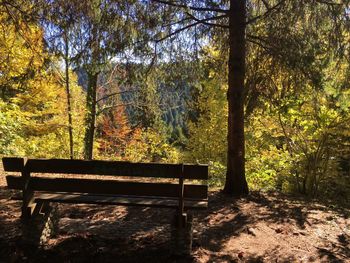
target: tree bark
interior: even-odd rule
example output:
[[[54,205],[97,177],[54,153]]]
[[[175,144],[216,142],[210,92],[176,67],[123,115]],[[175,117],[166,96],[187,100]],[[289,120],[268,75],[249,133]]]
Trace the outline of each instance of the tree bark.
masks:
[[[87,96],[86,107],[87,111],[85,121],[85,127],[86,127],[84,143],[84,159],[88,160],[92,160],[93,156],[93,145],[95,128],[96,110],[96,97],[97,85],[98,73],[88,73],[88,79]]]
[[[87,111],[85,121],[85,126],[84,153],[84,159],[89,160],[93,160],[93,150],[95,127],[96,116],[97,96],[97,84],[99,72],[98,67],[100,61],[99,60],[100,42],[98,26],[98,21],[95,21],[95,17],[93,17],[94,22],[92,28],[91,35],[92,39],[89,47],[92,55],[90,64],[85,68],[88,76],[87,97],[86,104],[86,109]],[[101,1],[96,1],[99,3]]]
[[[65,40],[64,38],[65,44],[65,55],[64,59],[65,63],[65,81],[67,100],[68,122],[69,142],[69,147],[70,159],[74,159],[73,130],[72,119],[71,100],[70,84],[69,73],[69,44],[67,36],[65,34]]]
[[[230,0],[229,21],[229,59],[228,90],[227,94],[228,104],[228,137],[227,171],[224,191],[225,193],[236,196],[241,196],[249,193],[247,182],[245,176],[245,148],[244,125],[244,92],[245,70],[246,41],[245,40],[246,18],[246,0]]]

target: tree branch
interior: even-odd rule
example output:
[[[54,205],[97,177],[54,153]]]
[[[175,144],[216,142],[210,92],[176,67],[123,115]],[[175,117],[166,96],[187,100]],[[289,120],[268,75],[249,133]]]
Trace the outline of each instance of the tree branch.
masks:
[[[204,24],[212,26],[216,26],[226,28],[229,26],[217,24],[211,23],[207,23],[207,21],[209,21],[219,19],[226,17],[226,15],[220,15],[222,16],[211,17],[203,19],[196,19],[199,20],[193,23],[176,30],[162,38],[154,41],[157,43],[158,43],[167,39],[181,32],[199,24]],[[194,18],[193,20],[195,20]]]
[[[268,7],[268,5],[264,4],[267,9],[267,11],[266,12],[262,14],[247,20],[246,24],[250,24],[256,21],[257,20],[267,17],[267,16],[281,6],[286,0],[282,0],[275,5],[271,7]]]
[[[329,1],[325,0],[317,0],[315,1],[321,4],[324,4],[332,6],[340,6],[344,4],[342,3],[335,3],[331,1],[333,0],[327,0]]]
[[[265,40],[262,38],[254,35],[248,34],[247,33],[246,38],[247,41],[257,45],[268,51],[270,51],[271,48],[266,45],[264,45],[264,43],[266,44],[266,40]]]
[[[206,19],[200,19],[191,14],[187,12],[186,13],[189,17],[197,22],[201,22],[200,23],[205,25],[218,27],[225,28],[229,28],[229,26],[227,25],[220,24],[207,22],[205,21],[216,20],[217,20],[228,17],[226,14]]]
[[[117,104],[106,106],[100,109],[96,114],[96,116],[98,116],[103,112],[106,110],[118,107],[133,105],[135,103],[120,103],[122,104]]]
[[[190,24],[186,26],[176,30],[169,34],[164,37],[163,37],[159,39],[154,41],[157,43],[161,42],[177,34],[190,28],[199,24],[200,24],[200,22],[196,22],[191,24]]]
[[[183,4],[176,3],[171,1],[159,0],[149,0],[151,1],[167,5],[181,8],[188,9],[196,11],[211,12],[228,13],[228,10],[217,8],[210,8],[200,7],[190,6]]]
[[[136,90],[128,90],[116,92],[106,95],[103,97],[98,99],[96,102],[97,103],[101,101],[109,98],[113,96],[123,94],[125,93],[139,91],[135,89]]]
[[[262,48],[268,51],[269,51],[269,48],[264,45],[261,43],[251,38],[247,37],[246,40],[251,43],[261,47]]]
[[[261,0],[263,3],[266,9],[270,9],[270,7],[269,3],[265,0]]]

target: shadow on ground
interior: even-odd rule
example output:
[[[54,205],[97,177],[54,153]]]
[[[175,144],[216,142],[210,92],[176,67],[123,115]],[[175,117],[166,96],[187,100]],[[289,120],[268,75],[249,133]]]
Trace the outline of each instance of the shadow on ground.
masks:
[[[210,194],[208,211],[194,213],[194,229],[193,256],[182,258],[171,256],[169,248],[169,230],[174,211],[170,209],[158,209],[127,207],[82,205],[59,205],[59,211],[61,219],[60,230],[57,238],[52,239],[46,247],[42,248],[28,247],[21,243],[19,213],[20,202],[10,201],[11,192],[2,187],[0,187],[0,262],[68,262],[125,262],[271,262],[272,258],[278,262],[289,262],[299,260],[292,252],[282,257],[279,245],[272,244],[266,251],[262,251],[246,253],[241,247],[229,247],[230,242],[240,238],[257,242],[264,242],[264,238],[253,232],[263,224],[280,238],[291,237],[292,246],[298,247],[298,238],[308,238],[298,233],[305,233],[308,228],[322,226],[328,223],[327,218],[312,216],[315,211],[330,211],[327,207],[312,202],[277,194],[266,194],[253,193],[247,198],[237,199],[226,196],[219,192],[215,192]],[[344,262],[346,258],[350,258],[348,233],[337,231],[337,240],[327,245],[321,245],[315,244],[315,252],[308,259],[309,261]],[[332,211],[332,216],[346,218],[348,211],[344,210]],[[284,231],[283,227],[292,225],[294,231],[285,236],[279,235],[279,231]]]

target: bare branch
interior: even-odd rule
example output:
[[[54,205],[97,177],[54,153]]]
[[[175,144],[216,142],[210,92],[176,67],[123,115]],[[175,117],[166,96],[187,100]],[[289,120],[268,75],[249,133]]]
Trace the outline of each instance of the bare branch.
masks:
[[[181,8],[188,9],[196,11],[211,12],[228,13],[228,10],[217,8],[209,8],[201,7],[189,6],[184,4],[180,4],[172,1],[156,0],[151,0],[151,1],[167,5]]]
[[[228,17],[227,15],[222,15],[210,18],[207,18],[210,20],[204,19],[199,19],[193,15],[187,12],[186,13],[189,17],[197,22],[201,22],[199,23],[210,26],[226,28],[230,28],[228,27],[230,26],[221,24],[207,22],[205,21],[216,20],[217,20]]]
[[[192,19],[190,17],[186,17],[186,18],[173,22],[169,23],[170,24],[166,24],[163,26],[168,27],[173,26],[187,21]]]
[[[177,34],[190,28],[199,24],[200,24],[200,22],[196,22],[191,24],[190,24],[186,26],[176,30],[169,34],[164,37],[163,37],[159,39],[154,41],[157,43],[161,42]]]
[[[220,15],[222,16],[211,17],[203,19],[196,19],[199,20],[193,23],[176,30],[164,37],[155,41],[158,43],[167,39],[177,34],[190,28],[199,24],[204,24],[212,26],[216,26],[226,28],[228,28],[228,26],[224,25],[211,23],[207,23],[207,21],[209,21],[219,19],[226,17],[226,15]],[[193,20],[195,20],[194,17]]]

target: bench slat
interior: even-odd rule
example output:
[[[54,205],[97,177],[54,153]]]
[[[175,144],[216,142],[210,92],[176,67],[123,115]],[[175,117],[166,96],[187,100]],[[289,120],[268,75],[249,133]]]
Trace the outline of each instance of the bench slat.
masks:
[[[61,193],[37,193],[35,196],[35,201],[45,201],[65,203],[83,203],[88,204],[111,205],[134,206],[161,207],[178,208],[178,201],[175,199],[144,198],[135,197],[117,196],[112,196],[83,194]],[[185,209],[206,209],[208,204],[208,200],[185,200]]]
[[[148,183],[134,182],[110,180],[83,179],[69,178],[52,178],[32,177],[28,187],[34,191],[71,192],[79,193],[102,194],[127,195],[146,196],[155,196],[178,197],[178,184],[164,183]],[[203,199],[207,199],[208,186],[206,185],[184,185],[184,198]],[[9,188],[21,190],[23,186],[23,181],[22,177],[12,176],[6,176],[7,183]]]
[[[136,163],[117,161],[85,160],[55,159],[28,159],[26,166],[27,170],[33,173],[50,173],[73,174],[113,175],[122,176],[148,177],[169,178],[178,178],[181,173],[182,166],[178,164],[145,163]],[[208,180],[208,165],[202,165],[184,164],[184,178],[189,179]],[[8,158],[6,157],[2,159],[5,171],[21,172],[23,168],[23,158]]]
[[[184,178],[187,179],[207,180],[208,180],[208,173],[209,175],[208,169],[208,165],[200,164],[184,164]]]
[[[8,157],[4,157],[3,159],[2,157],[3,167],[4,171],[13,172],[22,172],[24,167],[24,158]]]

